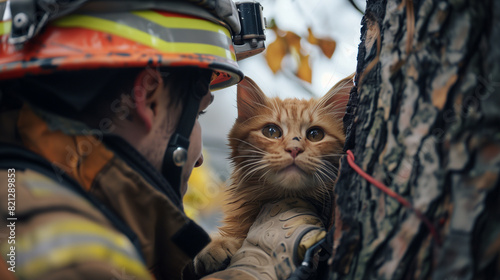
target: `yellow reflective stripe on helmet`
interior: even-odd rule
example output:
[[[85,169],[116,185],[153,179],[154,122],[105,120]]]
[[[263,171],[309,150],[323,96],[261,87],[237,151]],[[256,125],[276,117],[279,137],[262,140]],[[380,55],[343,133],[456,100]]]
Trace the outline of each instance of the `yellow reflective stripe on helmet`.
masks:
[[[0,22],[0,36],[7,34],[9,34],[11,31],[12,24],[11,21],[2,21],[4,22]]]
[[[72,265],[98,261],[111,267],[122,268],[128,273],[141,279],[149,277],[149,273],[139,257],[134,247],[126,237],[100,225],[83,219],[72,219],[47,224],[17,236],[16,240],[17,270],[15,274],[19,273],[20,278],[36,278],[52,270],[57,270]],[[4,243],[1,248],[2,253],[7,253],[10,245]]]
[[[131,13],[136,15],[149,20],[162,26],[169,28],[194,29],[199,30],[203,30],[220,33],[221,32],[225,34],[230,40],[231,36],[228,30],[217,24],[204,20],[191,18],[175,17],[167,17],[153,11],[137,11]]]
[[[54,25],[61,27],[81,27],[104,32],[119,36],[145,45],[153,48],[161,52],[176,53],[180,54],[185,53],[196,53],[214,55],[230,59],[235,61],[236,59],[235,55],[227,49],[213,45],[197,43],[169,42],[145,32],[124,24],[118,23],[113,21],[86,15],[70,15],[54,21]]]
[[[173,43],[198,43],[220,47],[226,49],[230,49],[232,42],[230,38],[226,34],[199,29],[183,28],[169,28],[158,24],[148,19],[136,15],[132,13],[119,13],[115,14],[99,14],[97,17],[101,19],[112,21],[121,24],[123,24],[152,35],[165,41]],[[204,23],[212,24],[209,21]],[[165,17],[163,18],[167,19],[170,17]]]

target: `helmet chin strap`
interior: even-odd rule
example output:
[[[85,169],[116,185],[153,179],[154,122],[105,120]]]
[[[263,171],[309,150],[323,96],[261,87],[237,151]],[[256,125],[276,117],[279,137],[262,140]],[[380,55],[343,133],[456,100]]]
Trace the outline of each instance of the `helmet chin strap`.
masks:
[[[187,93],[189,96],[183,105],[183,109],[179,120],[177,126],[176,130],[170,139],[163,159],[162,170],[162,174],[172,186],[176,194],[181,198],[180,190],[181,186],[182,170],[183,166],[186,164],[188,157],[189,139],[196,120],[198,116],[198,111],[202,98],[209,92],[208,88],[211,75],[211,72],[207,71],[203,72],[196,75],[196,80],[193,80],[188,86]]]

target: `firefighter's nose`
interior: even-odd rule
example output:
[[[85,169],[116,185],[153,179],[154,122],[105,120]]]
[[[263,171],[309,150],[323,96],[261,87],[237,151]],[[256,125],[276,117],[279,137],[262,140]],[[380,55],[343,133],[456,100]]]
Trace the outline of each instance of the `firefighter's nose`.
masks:
[[[195,167],[198,167],[202,165],[204,161],[204,158],[202,153],[201,155],[197,161],[195,165]]]

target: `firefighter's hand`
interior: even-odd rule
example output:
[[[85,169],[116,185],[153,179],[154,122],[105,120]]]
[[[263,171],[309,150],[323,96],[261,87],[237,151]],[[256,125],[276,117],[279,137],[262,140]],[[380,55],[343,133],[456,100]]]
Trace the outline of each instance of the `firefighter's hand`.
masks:
[[[234,255],[227,269],[207,276],[202,279],[250,279],[287,279],[300,263],[306,250],[325,236],[325,232],[323,224],[311,205],[300,199],[287,199],[274,203],[269,203],[264,206],[250,230],[242,246]]]

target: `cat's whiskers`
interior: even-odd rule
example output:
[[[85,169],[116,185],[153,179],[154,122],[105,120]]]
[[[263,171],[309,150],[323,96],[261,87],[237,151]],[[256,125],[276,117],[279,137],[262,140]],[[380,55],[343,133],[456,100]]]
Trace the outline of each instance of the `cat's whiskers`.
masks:
[[[339,157],[347,154],[343,153],[331,153],[333,154],[329,154],[317,155],[317,157]]]
[[[322,160],[318,158],[312,158],[311,161],[315,166],[315,168],[314,177],[318,179],[318,183],[323,185],[323,188],[320,188],[322,192],[325,192],[328,188],[328,186],[327,181],[332,183],[329,184],[333,185],[338,173],[338,168],[330,162],[327,160]]]
[[[260,182],[264,176],[264,181],[262,183],[263,185],[267,185],[267,181],[269,178],[268,173],[272,171],[272,169],[267,169],[269,170],[265,172],[259,179]]]
[[[323,165],[322,166],[329,169],[330,170],[331,168],[332,175],[333,173],[334,177],[336,177],[338,173],[338,167],[334,165],[334,164],[329,161],[325,160],[322,160]]]
[[[323,185],[323,188],[319,188],[320,190],[324,188],[326,188],[326,184],[319,174],[316,172],[312,174],[315,176],[313,177],[315,177],[319,184]]]
[[[320,163],[326,162],[330,162],[328,163],[333,164],[332,161],[338,161],[342,155],[343,154],[340,154],[336,155],[321,155],[317,156],[317,160],[318,159]]]
[[[258,162],[254,161],[246,161],[244,162],[243,162],[237,166],[235,166],[235,170],[239,171],[243,173],[246,172],[243,170],[245,170],[259,164]]]
[[[238,171],[242,173],[243,177],[238,181],[240,182],[246,182],[252,175],[261,170],[269,167],[269,164],[262,160],[247,160],[251,162],[237,169],[239,170]]]
[[[244,170],[251,167],[255,165],[257,165],[261,163],[261,160],[259,159],[247,159],[236,165],[235,164],[235,169],[243,173],[245,172]]]
[[[255,168],[261,166],[262,164],[258,161],[253,161],[249,162],[244,162],[246,163],[242,166],[239,166],[235,168],[235,172],[236,171],[242,175],[244,176],[239,178],[238,177],[238,182],[244,182],[246,179],[248,173]]]
[[[267,153],[259,148],[250,146],[248,149],[244,149],[238,150],[239,153],[237,154],[244,155],[243,153],[257,154],[262,155],[266,155]]]
[[[320,184],[321,182],[323,186],[325,189],[327,186],[325,180],[325,179],[329,178],[328,173],[329,172],[325,171],[321,166],[320,170],[319,168],[315,174],[317,174],[320,180]]]
[[[329,169],[328,169],[324,166],[323,166],[318,170],[320,177],[321,175],[326,188],[326,180],[328,180],[333,186],[336,176],[335,172]]]
[[[259,155],[240,155],[238,156],[231,157],[234,159],[241,158],[260,158],[263,156]]]
[[[243,176],[242,181],[246,181],[248,178],[253,177],[254,174],[259,171],[268,167],[266,164],[264,164],[262,165],[253,167],[252,169],[248,170],[248,172]]]
[[[248,145],[253,148],[265,154],[266,152],[258,147],[252,144],[247,141],[241,139],[235,138],[229,138],[229,140],[236,140]]]

